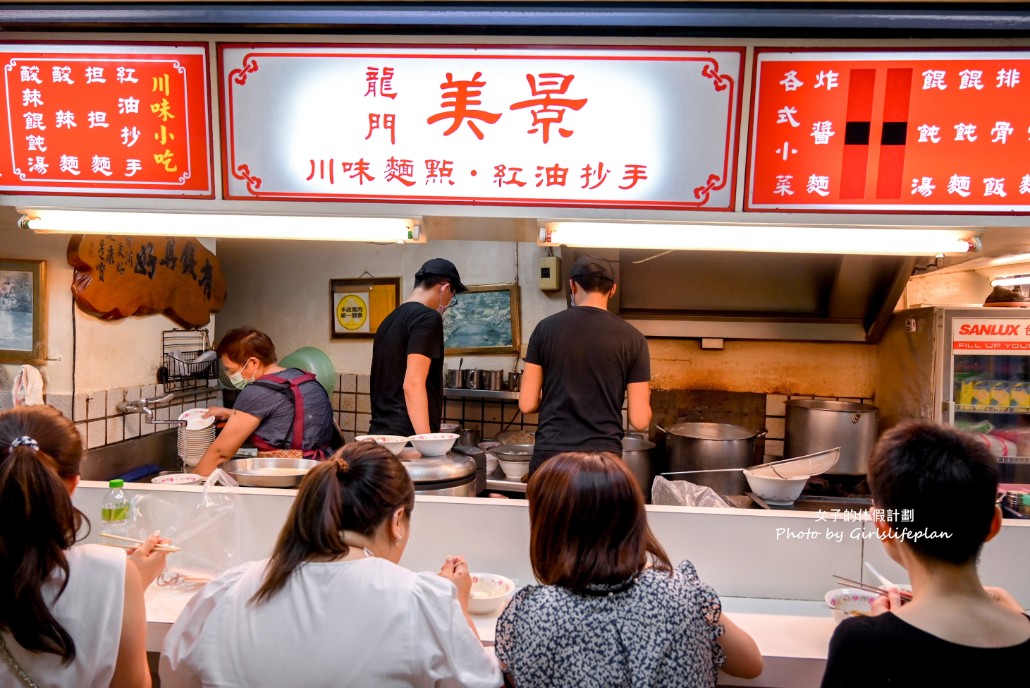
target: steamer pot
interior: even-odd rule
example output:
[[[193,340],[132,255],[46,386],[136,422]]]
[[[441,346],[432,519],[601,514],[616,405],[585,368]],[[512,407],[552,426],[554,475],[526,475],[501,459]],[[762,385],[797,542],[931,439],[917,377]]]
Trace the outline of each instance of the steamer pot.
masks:
[[[840,459],[827,473],[836,474],[861,475],[867,472],[868,461],[877,437],[878,408],[872,405],[828,400],[791,400],[786,402],[784,457],[788,458],[812,453],[839,446],[841,450]]]
[[[668,472],[732,468],[745,468],[761,463],[761,457],[756,455],[757,439],[765,435],[767,430],[755,431],[732,424],[701,422],[677,423],[667,430],[658,425],[658,428],[667,434],[667,444]],[[746,479],[741,471],[692,475],[689,482],[710,487],[720,495],[743,495],[747,490]]]

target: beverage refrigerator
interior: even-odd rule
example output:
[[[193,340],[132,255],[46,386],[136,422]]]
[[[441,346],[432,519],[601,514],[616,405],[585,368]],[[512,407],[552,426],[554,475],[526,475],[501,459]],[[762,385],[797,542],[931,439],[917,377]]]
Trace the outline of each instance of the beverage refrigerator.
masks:
[[[1030,483],[1030,308],[992,307],[953,308],[947,307],[923,307],[894,312],[879,345],[879,379],[876,396],[881,432],[906,419],[917,418],[934,420],[972,432],[988,446],[999,461],[1002,483]]]

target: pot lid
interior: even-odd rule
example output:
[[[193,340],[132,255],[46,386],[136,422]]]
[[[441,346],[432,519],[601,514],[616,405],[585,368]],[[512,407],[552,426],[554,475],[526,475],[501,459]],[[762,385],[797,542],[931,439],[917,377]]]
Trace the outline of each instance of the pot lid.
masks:
[[[832,400],[808,399],[799,399],[786,401],[786,406],[810,409],[851,413],[862,412],[873,412],[878,411],[878,407],[871,405],[853,402],[848,402]]]
[[[758,433],[741,426],[721,423],[699,422],[685,422],[675,424],[669,429],[668,434],[698,439],[715,440],[737,440],[754,438]]]
[[[406,459],[402,458],[402,462],[414,484],[457,480],[474,475],[476,471],[476,463],[473,457],[449,453],[443,456]]]

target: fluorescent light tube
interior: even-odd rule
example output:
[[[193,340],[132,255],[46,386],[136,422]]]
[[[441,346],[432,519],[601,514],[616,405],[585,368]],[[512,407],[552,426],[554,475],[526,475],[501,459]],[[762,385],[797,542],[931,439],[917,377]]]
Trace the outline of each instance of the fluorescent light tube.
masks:
[[[991,280],[991,286],[1014,286],[1026,284],[1030,284],[1030,275],[1017,275],[1019,276],[1014,276],[995,278]]]
[[[974,230],[965,229],[873,228],[845,227],[813,227],[758,225],[706,225],[665,223],[661,224],[601,222],[548,222],[541,229],[540,244],[580,247],[675,250],[850,254],[867,255],[902,255],[925,256],[946,253],[966,253],[980,249]]]
[[[22,214],[21,227],[40,232],[77,233],[148,236],[280,239],[409,243],[422,241],[418,225],[413,219],[402,218],[220,213],[215,212],[199,213],[132,210],[119,211],[48,208],[18,208]]]

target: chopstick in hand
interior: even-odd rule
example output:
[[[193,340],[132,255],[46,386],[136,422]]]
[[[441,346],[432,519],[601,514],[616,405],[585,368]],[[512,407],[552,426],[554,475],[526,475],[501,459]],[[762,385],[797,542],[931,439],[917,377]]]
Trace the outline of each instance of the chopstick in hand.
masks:
[[[836,575],[834,577],[840,582],[845,584],[851,587],[855,587],[862,590],[876,593],[883,596],[887,596],[889,594],[887,590],[881,587],[873,586]],[[911,592],[899,589],[898,591],[903,603],[913,600],[913,596]]]
[[[144,541],[114,534],[101,532],[98,536],[105,538],[122,541],[129,543],[134,547],[138,547],[142,545]],[[154,549],[157,551],[174,552],[178,552],[182,549],[173,545],[157,544]]]

